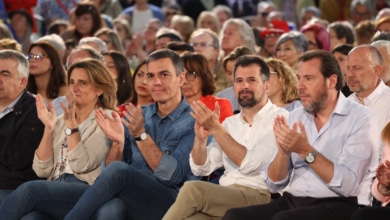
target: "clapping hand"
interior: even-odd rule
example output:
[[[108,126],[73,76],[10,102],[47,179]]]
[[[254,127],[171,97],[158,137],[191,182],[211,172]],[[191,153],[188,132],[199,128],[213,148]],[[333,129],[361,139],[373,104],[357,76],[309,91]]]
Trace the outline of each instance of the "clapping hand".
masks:
[[[191,105],[192,112],[190,112],[190,115],[196,120],[196,124],[199,124],[203,129],[203,130],[213,133],[214,129],[220,126],[219,118],[220,112],[220,108],[218,102],[215,103],[215,108],[214,112],[209,109],[204,103],[198,100],[199,101],[194,101]]]
[[[124,114],[124,118],[123,116],[122,121],[129,130],[130,134],[134,137],[136,137],[140,135],[144,130],[145,132],[144,125],[144,120],[142,112],[142,108],[138,105],[137,107],[130,103],[125,106],[125,107],[127,111],[123,112]]]
[[[114,142],[123,143],[124,143],[124,130],[123,125],[120,117],[117,112],[111,111],[112,119],[108,117],[108,116],[104,111],[104,110],[100,108],[98,109],[97,109],[95,114],[97,123],[100,128],[108,138]]]
[[[57,120],[57,116],[54,108],[51,102],[48,105],[49,109],[47,108],[43,97],[39,94],[36,97],[36,105],[37,113],[38,117],[45,126],[46,129],[50,129],[52,132],[55,128],[56,120]]]
[[[376,178],[377,178],[379,183],[382,185],[387,188],[390,188],[390,161],[388,160],[385,161],[379,165],[376,171]]]

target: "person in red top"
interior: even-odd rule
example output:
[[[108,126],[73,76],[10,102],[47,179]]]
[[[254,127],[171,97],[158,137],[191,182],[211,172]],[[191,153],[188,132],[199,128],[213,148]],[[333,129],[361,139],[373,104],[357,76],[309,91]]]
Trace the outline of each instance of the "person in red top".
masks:
[[[182,55],[181,57],[184,63],[184,69],[185,79],[184,83],[182,87],[182,93],[186,100],[190,104],[194,101],[199,100],[203,102],[211,111],[214,111],[216,103],[217,102],[220,108],[220,117],[219,121],[222,123],[225,118],[233,115],[232,106],[229,100],[224,98],[219,98],[212,95],[215,90],[213,75],[209,68],[207,59],[203,55],[195,53],[187,52]]]

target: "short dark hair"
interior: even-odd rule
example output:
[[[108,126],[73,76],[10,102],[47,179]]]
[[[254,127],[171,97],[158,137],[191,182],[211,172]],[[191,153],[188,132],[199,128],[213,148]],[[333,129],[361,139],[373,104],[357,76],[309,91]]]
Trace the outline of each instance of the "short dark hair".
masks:
[[[190,45],[188,43],[176,41],[171,41],[173,42],[168,43],[167,48],[174,51],[185,51],[194,52],[194,48]]]
[[[182,39],[180,38],[181,37],[173,33],[165,33],[160,35],[155,39],[168,38],[172,41],[182,41]]]
[[[214,84],[214,78],[212,72],[210,71],[207,59],[202,55],[197,53],[185,52],[181,57],[183,61],[185,68],[190,72],[195,72],[201,79],[202,96],[206,95],[210,95],[214,94],[216,88]]]
[[[258,56],[256,55],[244,55],[238,58],[234,67],[233,77],[234,79],[236,75],[236,71],[238,67],[247,67],[253,64],[256,64],[261,67],[260,72],[261,73],[259,73],[263,81],[264,82],[268,81],[270,77],[270,71],[268,66],[264,60]]]
[[[298,62],[299,63],[308,61],[316,58],[320,60],[321,64],[320,71],[324,78],[328,78],[334,74],[336,74],[337,78],[336,89],[338,91],[340,91],[342,87],[342,74],[337,59],[330,52],[323,50],[312,50],[304,53],[299,57]]]
[[[178,54],[173,51],[169,49],[163,49],[152,52],[151,55],[150,53],[146,59],[146,63],[148,66],[149,62],[158,60],[166,58],[169,58],[174,66],[176,72],[176,76],[178,76],[182,73],[184,69],[184,65],[182,60]]]
[[[337,39],[345,38],[346,39],[346,43],[351,44],[353,44],[355,40],[355,35],[353,26],[347,21],[337,21],[330,24],[329,23],[328,30],[333,29],[336,35]]]
[[[351,44],[344,43],[342,44],[338,44],[331,52],[333,55],[336,52],[343,53],[341,54],[348,55],[348,53],[355,47]]]

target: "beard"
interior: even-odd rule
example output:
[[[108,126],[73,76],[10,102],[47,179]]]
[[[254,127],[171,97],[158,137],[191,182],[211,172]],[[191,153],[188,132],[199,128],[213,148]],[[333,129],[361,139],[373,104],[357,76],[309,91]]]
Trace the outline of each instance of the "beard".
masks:
[[[327,90],[326,85],[324,85],[323,89],[317,92],[316,97],[314,100],[307,105],[302,105],[304,106],[304,110],[308,112],[309,113],[314,114],[314,115],[321,111],[325,106],[326,103],[328,99],[329,94]]]
[[[251,91],[246,89],[238,92],[238,102],[242,108],[251,108],[258,104],[262,99],[264,97],[264,93],[263,92],[259,99],[256,100],[256,99],[254,95],[253,91]],[[241,97],[241,94],[251,94],[251,97]]]

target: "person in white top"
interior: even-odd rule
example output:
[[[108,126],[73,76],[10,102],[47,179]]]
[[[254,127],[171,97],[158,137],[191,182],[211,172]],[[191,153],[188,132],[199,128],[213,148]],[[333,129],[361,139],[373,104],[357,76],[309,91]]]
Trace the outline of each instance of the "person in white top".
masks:
[[[347,59],[347,85],[353,93],[348,98],[368,107],[373,111],[377,121],[379,130],[380,132],[384,127],[385,123],[390,119],[390,105],[387,104],[390,102],[390,88],[386,86],[380,78],[380,74],[382,69],[383,59],[378,49],[373,46],[364,45],[356,47],[349,52]]]
[[[382,64],[383,60],[380,52],[376,47],[368,45],[364,45],[353,48],[349,53],[347,57],[346,73],[347,79],[347,84],[350,90],[353,92],[348,98],[357,102],[369,108],[374,113],[373,116],[378,126],[378,131],[380,131],[384,128],[385,124],[390,118],[390,105],[387,104],[390,102],[390,90],[379,77],[382,70]],[[372,197],[370,191],[370,187],[372,183],[372,178],[369,178],[375,174],[376,167],[380,161],[372,161],[369,171],[372,175],[367,176],[368,178],[362,184],[358,199],[359,205],[370,206]],[[383,144],[377,147],[377,151],[380,160],[382,154]],[[378,132],[378,140],[380,140],[380,135]]]
[[[269,67],[260,57],[253,55],[246,55],[239,58],[234,68],[233,82],[235,94],[242,109],[242,113],[226,118],[222,125],[218,122],[219,107],[216,103],[216,110],[212,113],[203,103],[196,101],[191,104],[192,111],[191,115],[196,120],[195,129],[196,136],[190,158],[190,164],[192,171],[195,175],[202,176],[208,175],[220,167],[225,167],[225,172],[220,179],[219,185],[203,181],[187,181],[180,190],[177,199],[162,219],[172,219],[199,218],[221,219],[225,212],[230,208],[241,207],[251,205],[269,203],[271,196],[265,184],[261,169],[270,161],[276,150],[276,143],[273,129],[273,120],[278,115],[288,116],[288,111],[271,103],[267,96],[269,88]],[[207,146],[206,145],[209,135],[213,135],[213,141]]]

